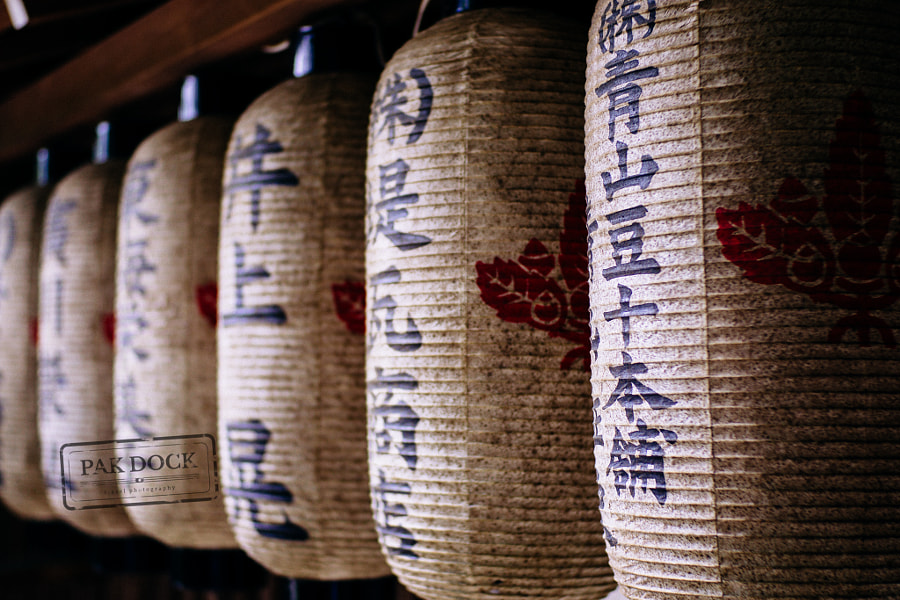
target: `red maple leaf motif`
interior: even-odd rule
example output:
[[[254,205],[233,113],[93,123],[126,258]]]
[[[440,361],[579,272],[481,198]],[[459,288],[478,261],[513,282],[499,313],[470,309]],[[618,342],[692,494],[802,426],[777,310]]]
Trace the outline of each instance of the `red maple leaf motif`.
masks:
[[[365,334],[365,285],[361,282],[349,280],[343,283],[332,284],[332,293],[336,314],[350,332],[360,335]]]
[[[545,331],[552,337],[560,337],[577,344],[561,361],[560,369],[568,369],[580,359],[583,370],[590,371],[590,350],[587,239],[585,181],[578,180],[575,191],[569,195],[569,205],[563,220],[564,227],[560,235],[560,253],[553,255],[544,244],[536,239],[530,240],[517,260],[506,260],[496,257],[492,263],[478,261],[475,266],[482,300],[497,311],[498,317],[507,322],[527,324],[537,329]]]
[[[891,225],[894,215],[894,201],[891,181],[885,169],[885,157],[871,105],[861,91],[856,91],[845,101],[842,115],[837,121],[829,153],[830,165],[824,172],[825,196],[820,199],[812,195],[801,181],[792,177],[785,179],[775,198],[766,205],[752,206],[742,201],[737,210],[717,209],[718,237],[725,257],[743,270],[746,278],[759,284],[778,285],[807,295],[816,302],[828,303],[853,312],[837,321],[828,334],[828,342],[839,343],[850,329],[856,330],[860,346],[870,346],[871,329],[878,331],[884,344],[892,348],[897,346],[893,332],[885,321],[870,314],[894,304],[900,296],[900,234]]]
[[[209,282],[197,286],[195,292],[195,299],[199,312],[207,321],[211,327],[215,328],[217,321],[217,304],[218,290],[216,282]]]

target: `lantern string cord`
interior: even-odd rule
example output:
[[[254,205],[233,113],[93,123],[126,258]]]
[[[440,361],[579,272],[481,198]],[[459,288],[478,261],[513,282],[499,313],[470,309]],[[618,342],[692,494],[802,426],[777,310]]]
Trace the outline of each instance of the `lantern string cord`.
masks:
[[[418,35],[424,14],[431,0],[422,0],[419,8],[412,35],[414,37]]]

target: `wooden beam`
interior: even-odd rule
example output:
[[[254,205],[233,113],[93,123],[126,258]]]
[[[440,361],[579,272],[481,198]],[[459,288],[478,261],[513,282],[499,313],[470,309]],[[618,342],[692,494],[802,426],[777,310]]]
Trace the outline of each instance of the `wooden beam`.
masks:
[[[171,0],[164,5],[94,46],[0,105],[0,161],[31,152],[54,136],[79,125],[101,120],[111,109],[173,84],[191,70],[199,66],[260,45],[293,29],[312,13],[337,5],[358,4],[362,0]]]
[[[163,3],[152,0],[80,0],[74,4],[71,0],[24,0],[29,17],[29,26],[32,27],[60,21],[69,21],[73,19],[82,19],[89,16],[104,18],[105,14],[121,12],[132,7],[151,4],[159,5]]]

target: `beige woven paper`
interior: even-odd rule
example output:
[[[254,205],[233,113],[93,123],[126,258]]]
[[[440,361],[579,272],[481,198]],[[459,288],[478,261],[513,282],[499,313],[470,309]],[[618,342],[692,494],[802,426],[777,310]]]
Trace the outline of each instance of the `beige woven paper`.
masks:
[[[113,372],[114,290],[117,207],[124,166],[120,161],[84,166],[64,178],[55,188],[47,208],[41,255],[39,302],[40,328],[38,350],[39,431],[41,440],[43,473],[49,501],[57,515],[86,533],[103,536],[125,536],[135,532],[122,507],[70,511],[64,507],[59,450],[63,444],[112,440],[114,435]]]
[[[654,14],[646,2],[627,15],[616,2],[599,1],[590,35],[586,95],[588,223],[591,234],[591,296],[596,462],[611,561],[624,594],[632,600],[898,598],[900,577],[900,367],[897,257],[900,251],[897,197],[900,84],[897,9],[878,2],[790,2],[657,0]]]
[[[370,477],[376,522],[393,571],[410,590],[425,599],[546,597],[597,599],[614,587],[604,550],[591,466],[588,365],[586,234],[584,216],[582,82],[584,32],[577,26],[549,15],[518,10],[482,9],[447,18],[406,44],[388,63],[375,96],[370,124],[368,166],[367,314]]]
[[[217,255],[222,166],[232,123],[224,119],[206,117],[168,126],[144,141],[130,159],[121,198],[118,236],[116,310],[118,318],[115,377],[117,439],[216,434],[216,341]],[[174,547],[213,548],[236,547],[221,493],[215,501],[128,506],[130,520],[144,533]]]
[[[40,464],[40,446],[37,423],[37,361],[36,354],[38,275],[42,221],[49,190],[34,186],[19,191],[8,197],[0,208],[0,497],[8,507],[21,517],[42,520],[53,518],[53,513],[47,502]]]
[[[388,571],[377,545],[369,503],[366,475],[363,312],[364,292],[364,164],[366,119],[374,81],[372,77],[346,74],[310,75],[281,84],[255,101],[239,119],[231,138],[225,172],[220,247],[219,412],[222,471],[230,519],[242,549],[276,574],[295,578],[338,579],[379,577]]]

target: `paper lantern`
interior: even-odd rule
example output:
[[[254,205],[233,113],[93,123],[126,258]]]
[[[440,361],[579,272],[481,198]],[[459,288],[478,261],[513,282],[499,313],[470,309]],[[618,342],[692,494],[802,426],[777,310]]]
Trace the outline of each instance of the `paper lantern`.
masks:
[[[615,586],[607,562],[591,464],[589,413],[586,244],[583,181],[583,34],[577,25],[542,12],[487,8],[447,17],[404,45],[386,66],[373,101],[369,132],[367,242],[367,369],[371,495],[382,546],[393,570],[406,587],[421,598],[599,598]]]
[[[217,431],[216,390],[216,341],[217,255],[222,166],[231,125],[227,118],[201,117],[168,125],[142,142],[130,159],[122,193],[119,215],[116,305],[117,322],[115,376],[117,439],[140,438],[163,438],[167,454],[190,452],[198,435],[213,439]],[[205,485],[215,485],[215,473],[200,473],[209,467],[198,460],[185,465],[178,461],[174,470],[166,467],[168,491],[150,498],[138,493],[123,496],[130,518],[142,532],[174,547],[220,549],[237,547],[227,520],[223,495],[213,490],[199,502],[180,502],[181,498],[197,489],[200,475]]]
[[[43,473],[49,501],[57,515],[86,533],[101,536],[118,537],[134,533],[134,529],[114,495],[110,497],[110,507],[70,511],[63,497],[85,491],[69,478],[63,488],[60,450],[64,445],[106,441],[114,439],[113,368],[116,214],[124,166],[121,161],[112,161],[84,166],[67,175],[54,189],[47,208],[41,254],[39,301],[40,328],[38,346],[39,431],[41,440]]]
[[[897,348],[900,235],[894,184],[898,179],[898,72],[882,61],[897,54],[898,12],[880,3],[799,2],[785,3],[658,1],[631,6],[606,0],[598,3],[590,35],[586,97],[588,224],[591,248],[591,314],[596,468],[611,563],[625,595],[630,599],[723,598],[896,598],[900,579],[900,460],[896,444],[900,425],[900,352]]]
[[[7,198],[0,209],[0,496],[8,507],[21,517],[42,520],[55,516],[47,501],[41,469],[37,421],[37,373],[36,364],[38,281],[37,272],[39,265],[41,230],[48,189],[35,185],[18,191]]]
[[[361,73],[311,73],[281,84],[254,101],[235,124],[225,167],[220,247],[219,390],[219,415],[223,478],[229,516],[240,546],[253,558],[280,576],[309,579],[355,579],[380,577],[388,571],[378,547],[369,504],[366,460],[363,315],[364,287],[364,175],[366,119],[375,77]]]

